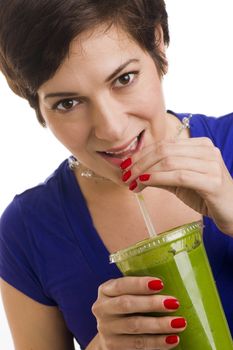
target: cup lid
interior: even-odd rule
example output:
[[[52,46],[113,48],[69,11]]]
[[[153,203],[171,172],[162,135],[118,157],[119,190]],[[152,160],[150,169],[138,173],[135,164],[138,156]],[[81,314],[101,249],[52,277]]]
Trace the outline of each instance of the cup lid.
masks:
[[[203,227],[202,221],[197,221],[191,223],[180,226],[167,231],[153,237],[150,237],[139,242],[131,246],[111,254],[109,258],[111,263],[117,263],[139,254],[141,254],[154,248],[178,240],[183,237],[188,236],[198,230],[199,232]]]

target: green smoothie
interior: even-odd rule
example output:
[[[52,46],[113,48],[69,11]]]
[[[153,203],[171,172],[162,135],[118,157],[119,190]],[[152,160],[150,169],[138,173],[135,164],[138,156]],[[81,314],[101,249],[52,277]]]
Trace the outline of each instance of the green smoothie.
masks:
[[[180,301],[180,306],[178,310],[170,315],[177,315],[185,317],[188,325],[185,331],[180,334],[180,344],[175,348],[181,350],[233,350],[233,345],[232,340],[218,294],[203,244],[201,232],[202,228],[201,222],[195,222],[174,229],[155,237],[142,241],[131,247],[111,255],[110,258],[111,262],[115,262],[124,275],[135,276],[154,276],[163,280],[164,284],[163,294],[174,296]],[[162,314],[154,314],[156,317]]]

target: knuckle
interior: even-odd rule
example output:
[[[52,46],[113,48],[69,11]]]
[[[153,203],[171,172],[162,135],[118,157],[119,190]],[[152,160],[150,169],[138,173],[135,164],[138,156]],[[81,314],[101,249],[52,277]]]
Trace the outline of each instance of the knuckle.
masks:
[[[143,172],[143,168],[142,165],[141,165],[138,163],[134,165],[134,172],[135,174],[139,174]]]
[[[168,149],[167,145],[162,142],[158,145],[157,149],[157,153],[162,157],[167,157],[168,155]]]
[[[209,186],[211,192],[216,192],[217,189],[221,188],[221,187],[223,184],[224,180],[222,174],[222,172],[219,166],[215,166],[214,173],[214,174],[210,177]]]
[[[111,350],[109,349],[113,350],[117,350],[117,347],[115,343],[112,338],[113,337],[107,337],[107,339],[105,339],[105,348]]]
[[[104,294],[104,290],[106,285],[107,285],[109,281],[106,282],[102,284],[98,287],[98,295],[100,295]]]
[[[114,285],[115,281],[115,279],[111,279],[107,281],[100,285],[98,289],[98,293],[99,297],[101,295],[107,295],[112,292],[111,291]]]
[[[140,333],[141,325],[141,318],[138,316],[134,316],[136,317],[129,318],[127,326],[127,330],[129,333],[130,334],[138,334]]]
[[[158,295],[152,295],[150,299],[151,310],[153,310],[153,312],[160,311],[161,309],[160,296]]]
[[[118,310],[120,310],[124,313],[129,313],[132,309],[132,305],[131,298],[129,296],[125,295],[118,297],[116,301],[117,306]]]
[[[214,153],[218,160],[219,159],[221,158],[221,152],[219,148],[218,147],[214,147],[213,149]]]
[[[104,290],[104,289],[109,287],[112,283],[114,283],[115,280],[113,279],[111,279],[107,281],[102,284],[101,284],[99,288],[102,290]]]
[[[162,167],[163,166],[167,169],[169,170],[174,168],[174,159],[170,156],[168,156],[164,159],[163,159],[161,163],[162,163]]]
[[[92,305],[91,310],[94,316],[95,315],[96,315],[98,311],[98,307],[96,302]]]
[[[97,327],[96,325],[98,333],[103,333],[103,329],[102,322],[101,323],[98,319],[97,322]]]
[[[156,333],[158,334],[162,333],[166,333],[169,328],[169,326],[165,325],[165,320],[168,318],[164,317],[158,317],[154,319],[154,328]]]
[[[105,335],[110,333],[110,331],[108,325],[106,325],[106,322],[103,322],[99,320],[97,320],[97,330],[99,334]]]
[[[186,183],[186,180],[187,182],[189,176],[188,175],[181,171],[177,171],[176,176],[179,183],[180,184]]]
[[[222,169],[221,165],[217,162],[215,162],[214,166],[214,170],[217,177],[221,179],[222,177]]]
[[[138,336],[137,335],[134,339],[134,348],[137,349],[146,349],[146,341],[144,336],[142,335]]]
[[[202,137],[201,140],[202,144],[206,146],[213,146],[213,143],[210,138],[206,137]]]
[[[104,294],[103,293],[103,285],[100,285],[98,288],[98,295]]]
[[[116,280],[112,280],[112,289],[114,289],[114,293],[115,295],[119,295],[122,294],[122,279],[114,279]]]
[[[218,188],[222,186],[222,178],[220,176],[216,176],[214,179],[213,184],[213,190],[217,190],[215,189]]]
[[[96,318],[99,318],[103,316],[103,310],[98,301],[96,301],[92,306],[91,310],[93,314]]]

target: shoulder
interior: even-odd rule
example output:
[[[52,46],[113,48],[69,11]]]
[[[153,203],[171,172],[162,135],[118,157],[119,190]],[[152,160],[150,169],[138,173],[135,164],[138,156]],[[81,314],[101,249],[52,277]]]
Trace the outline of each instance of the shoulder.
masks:
[[[63,184],[63,179],[66,175],[68,166],[68,162],[64,161],[45,181],[34,187],[27,190],[20,194],[16,195],[12,201],[3,212],[0,219],[0,240],[9,239],[14,236],[14,240],[26,238],[27,232],[29,232],[32,227],[37,228],[35,232],[42,228],[41,225],[46,224],[53,213],[58,213],[58,208],[61,207],[61,195]]]
[[[232,151],[233,147],[233,113],[217,117],[210,116],[206,116],[201,114],[194,114],[191,120],[191,137],[207,137],[211,139],[214,145],[220,149],[223,159],[229,170],[233,171],[233,155]]]
[[[170,112],[182,121],[183,118],[191,116],[190,121],[190,129],[191,137],[208,137],[212,139],[215,143],[224,142],[226,137],[233,135],[233,112],[226,115],[218,116],[209,116],[203,114],[185,113],[175,113],[171,111]]]
[[[8,206],[3,213],[1,217],[1,221],[8,217],[12,215],[16,215],[22,214],[21,211],[24,210],[29,210],[35,212],[43,206],[48,205],[52,202],[58,197],[61,190],[64,176],[66,176],[66,169],[68,164],[67,160],[62,162],[58,168],[48,177],[42,182],[36,186],[28,189],[21,193],[16,195],[12,201]]]
[[[191,125],[195,130],[195,132],[199,132],[199,133],[207,136],[208,137],[212,138],[215,143],[223,142],[225,140],[226,136],[231,135],[232,137],[233,131],[233,113],[231,113],[226,115],[220,116],[208,116],[201,114],[193,114],[191,120]]]
[[[190,137],[206,137],[210,138],[215,146],[219,148],[222,154],[224,160],[228,168],[233,171],[233,151],[232,153],[233,145],[233,113],[221,116],[209,116],[202,114],[178,113],[171,112],[182,121],[183,118],[191,115],[190,124]]]
[[[54,237],[58,237],[57,241],[61,240],[62,232],[68,232],[63,230],[64,222],[64,216],[60,196],[61,188],[63,185],[63,177],[67,176],[67,161],[64,161],[59,167],[51,176],[42,183],[17,195],[4,211],[0,219],[0,275],[3,279],[16,288],[36,301],[49,305],[56,305],[47,288],[47,279],[48,271],[45,266],[49,259],[45,259],[46,256],[50,257],[58,253],[53,251],[54,244]]]
[[[38,203],[41,200],[47,201],[51,201],[54,197],[58,195],[61,190],[63,186],[63,183],[68,175],[69,171],[68,170],[68,161],[66,160],[60,164],[58,168],[43,181],[36,186],[28,189],[23,192],[15,197],[15,201],[16,200],[21,203],[23,202],[25,204],[34,202],[34,204]]]

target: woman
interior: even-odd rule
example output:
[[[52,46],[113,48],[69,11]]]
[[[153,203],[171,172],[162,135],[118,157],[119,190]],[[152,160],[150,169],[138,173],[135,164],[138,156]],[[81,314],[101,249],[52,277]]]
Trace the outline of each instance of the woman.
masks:
[[[174,141],[177,130],[181,130],[183,117],[189,116],[166,111],[162,88],[162,78],[167,69],[166,50],[169,40],[165,3],[161,0],[100,1],[80,0],[44,0],[33,2],[18,0],[3,0],[0,9],[0,65],[9,85],[15,93],[27,99],[36,112],[39,122],[50,129],[61,143],[70,151],[73,157],[64,161],[44,183],[17,196],[5,211],[1,219],[0,248],[1,291],[16,349],[72,349],[74,336],[82,348],[105,350],[119,348],[172,349],[179,343],[179,334],[187,327],[185,318],[171,315],[183,301],[163,294],[163,281],[153,277],[123,277],[115,265],[109,265],[108,254],[145,238],[148,234],[133,194],[142,190],[158,232],[186,223],[202,219],[205,225],[204,240],[229,325],[233,332],[233,308],[230,297],[233,285],[231,266],[233,254],[233,184],[231,175],[233,171],[233,158],[230,145],[233,134],[233,114],[217,119],[194,114],[190,121],[190,129],[183,129],[178,140]],[[166,316],[157,318],[141,317],[135,314],[153,311],[165,312]]]

